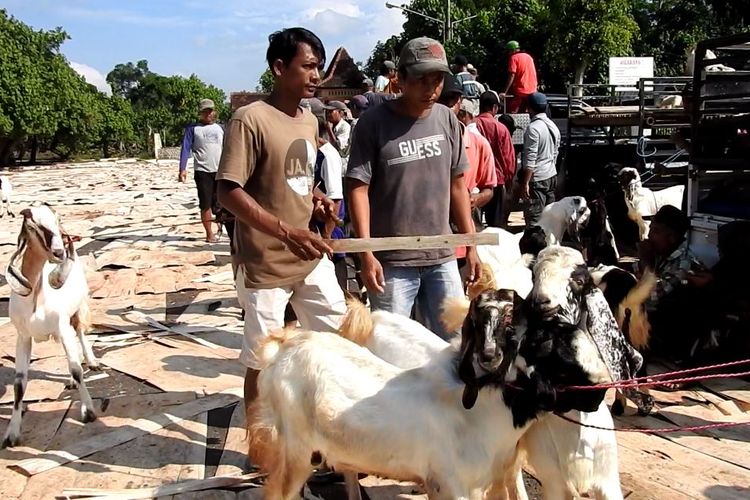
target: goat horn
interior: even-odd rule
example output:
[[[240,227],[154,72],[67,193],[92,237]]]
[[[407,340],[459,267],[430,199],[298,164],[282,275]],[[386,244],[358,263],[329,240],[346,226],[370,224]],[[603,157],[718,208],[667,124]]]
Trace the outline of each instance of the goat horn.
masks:
[[[17,267],[16,262],[23,253],[26,247],[27,243],[25,235],[23,232],[19,236],[18,244],[16,252],[12,255],[10,260],[6,269],[5,277],[7,282],[13,291],[19,295],[25,297],[30,295],[32,291],[32,286],[31,284]]]
[[[66,249],[66,256],[60,264],[49,274],[48,281],[50,285],[55,289],[61,288],[65,283],[74,265],[76,255],[72,239],[68,239]]]

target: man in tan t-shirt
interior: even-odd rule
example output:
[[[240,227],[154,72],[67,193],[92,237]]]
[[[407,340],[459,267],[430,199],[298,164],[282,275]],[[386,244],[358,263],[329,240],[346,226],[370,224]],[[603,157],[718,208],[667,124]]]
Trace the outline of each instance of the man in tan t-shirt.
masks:
[[[227,125],[223,152],[217,175],[219,202],[236,216],[234,263],[237,267],[236,283],[239,301],[245,312],[244,337],[240,360],[248,368],[245,381],[245,402],[248,406],[257,396],[258,361],[254,351],[269,331],[284,328],[284,310],[290,302],[303,328],[318,331],[335,331],[346,308],[343,293],[338,285],[333,264],[324,255],[332,251],[321,237],[308,229],[314,205],[313,183],[317,144],[318,124],[312,113],[300,107],[301,98],[312,98],[320,79],[319,69],[325,62],[325,53],[321,40],[304,28],[291,28],[272,34],[266,57],[274,77],[274,89],[268,98],[238,109]]]

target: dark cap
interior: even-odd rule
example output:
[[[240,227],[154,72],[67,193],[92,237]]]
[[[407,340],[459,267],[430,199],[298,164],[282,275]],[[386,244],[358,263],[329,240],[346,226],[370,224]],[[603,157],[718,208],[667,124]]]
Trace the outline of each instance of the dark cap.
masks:
[[[347,107],[344,103],[340,101],[335,100],[327,103],[324,107],[325,110],[335,110],[346,111]]]
[[[324,116],[325,112],[325,107],[323,103],[317,98],[313,97],[304,100],[300,103],[302,107],[306,107],[317,117]]]
[[[468,60],[465,55],[461,55],[459,54],[454,57],[453,64],[459,66],[467,66],[468,64]]]
[[[680,237],[684,236],[689,228],[689,220],[686,214],[681,210],[671,205],[665,205],[659,209],[652,219],[652,223],[659,223],[673,230]]]
[[[499,97],[496,92],[490,91],[486,91],[480,95],[480,107],[495,105],[499,105],[500,103]]]
[[[545,94],[539,92],[535,92],[530,94],[528,98],[528,105],[534,110],[546,108],[547,104],[547,99]]]
[[[357,109],[361,111],[365,110],[369,107],[369,103],[367,99],[362,95],[354,95],[350,100],[348,104],[349,108],[353,109]]]
[[[425,37],[409,40],[400,53],[399,68],[411,76],[420,77],[426,74],[434,72],[451,73],[444,48],[439,42],[433,39]]]
[[[452,97],[457,95],[464,96],[463,86],[454,75],[450,74],[445,74],[443,87],[440,98],[443,99]]]

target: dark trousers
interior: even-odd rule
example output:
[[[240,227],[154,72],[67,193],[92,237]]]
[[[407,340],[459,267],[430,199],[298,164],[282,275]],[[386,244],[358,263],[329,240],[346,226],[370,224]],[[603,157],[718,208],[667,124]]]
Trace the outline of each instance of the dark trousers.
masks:
[[[493,189],[493,196],[489,202],[483,207],[484,214],[487,225],[491,227],[506,227],[509,214],[509,210],[506,210],[508,204],[506,201],[507,196],[505,186],[499,185]]]
[[[527,228],[537,223],[545,206],[557,200],[555,193],[557,185],[557,177],[556,175],[548,179],[536,182],[530,182],[529,187],[529,193],[530,197],[525,206],[524,213],[525,224]]]

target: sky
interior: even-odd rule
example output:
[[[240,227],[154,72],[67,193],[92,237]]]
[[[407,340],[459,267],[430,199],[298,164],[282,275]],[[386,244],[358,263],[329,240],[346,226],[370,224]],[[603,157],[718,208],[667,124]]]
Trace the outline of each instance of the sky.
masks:
[[[385,0],[212,0],[0,0],[0,6],[13,16],[36,29],[50,29],[61,26],[72,38],[63,44],[62,51],[76,71],[102,90],[109,90],[104,77],[116,64],[147,59],[151,70],[159,74],[188,76],[193,73],[203,80],[224,90],[227,95],[233,91],[254,90],[266,65],[264,60],[269,34],[285,27],[302,26],[312,30],[323,40],[329,61],[339,46],[344,46],[356,61],[366,62],[376,42],[400,32],[405,19],[399,10],[385,8]]]

